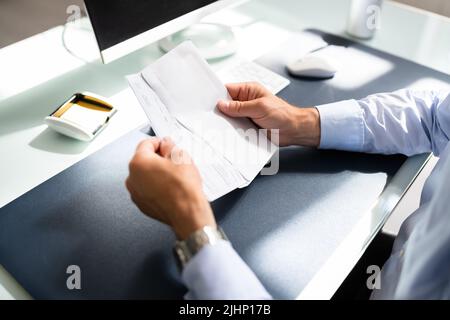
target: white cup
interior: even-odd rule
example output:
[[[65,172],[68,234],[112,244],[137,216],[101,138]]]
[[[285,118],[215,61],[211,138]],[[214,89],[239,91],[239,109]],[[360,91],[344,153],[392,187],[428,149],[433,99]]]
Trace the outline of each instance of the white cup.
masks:
[[[365,39],[369,39],[373,37],[376,31],[380,28],[381,8],[382,4],[382,0],[352,0],[350,12],[348,21],[347,32],[351,35],[358,38]]]

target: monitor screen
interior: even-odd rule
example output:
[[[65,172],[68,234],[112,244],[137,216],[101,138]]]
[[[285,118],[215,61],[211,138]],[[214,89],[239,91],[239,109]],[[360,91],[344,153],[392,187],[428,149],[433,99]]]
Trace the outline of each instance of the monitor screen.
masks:
[[[85,0],[86,7],[101,51],[105,50],[154,28],[186,14],[218,1],[204,0]]]

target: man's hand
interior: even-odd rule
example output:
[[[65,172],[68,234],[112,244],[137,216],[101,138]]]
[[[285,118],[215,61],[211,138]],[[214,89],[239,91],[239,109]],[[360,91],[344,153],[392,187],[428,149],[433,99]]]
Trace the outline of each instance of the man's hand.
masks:
[[[197,169],[185,152],[175,147],[172,141],[168,139],[160,140],[156,138],[152,138],[141,143],[137,148],[136,153],[129,165],[130,174],[126,182],[126,186],[130,193],[133,201],[143,213],[172,227],[178,239],[184,240],[194,232],[208,225],[216,228],[215,219],[210,206],[203,193],[201,178]]]
[[[298,145],[318,147],[320,143],[320,124],[319,113],[316,108],[298,108],[291,105],[272,94],[262,86],[256,83],[240,83],[236,84],[228,84],[227,87],[230,95],[234,101],[229,102],[223,101],[219,101],[218,108],[225,114],[232,117],[246,117],[251,119],[255,124],[264,129],[279,129],[280,146]]]

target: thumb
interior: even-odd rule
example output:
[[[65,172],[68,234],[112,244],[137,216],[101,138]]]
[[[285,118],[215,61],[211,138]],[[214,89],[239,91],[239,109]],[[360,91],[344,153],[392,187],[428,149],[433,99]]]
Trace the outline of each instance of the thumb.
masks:
[[[217,105],[220,111],[227,115],[231,117],[241,117],[256,118],[264,116],[264,105],[260,99],[254,99],[256,100],[244,101],[222,101],[224,100],[219,101]]]
[[[191,160],[188,154],[183,150],[177,147],[172,140],[168,137],[167,137],[162,140],[160,148],[160,153],[162,157],[172,160],[173,163],[178,164],[190,164]]]
[[[175,147],[175,145],[173,141],[168,137],[165,137],[161,142],[160,148],[160,152],[161,156],[166,158],[170,158],[172,152]]]

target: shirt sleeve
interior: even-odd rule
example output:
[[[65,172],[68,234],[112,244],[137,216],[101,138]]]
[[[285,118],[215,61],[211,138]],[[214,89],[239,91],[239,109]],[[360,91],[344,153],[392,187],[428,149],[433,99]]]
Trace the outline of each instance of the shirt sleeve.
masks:
[[[321,120],[321,148],[373,153],[392,154],[402,153],[408,156],[421,153],[432,152],[438,156],[448,143],[450,134],[450,92],[417,91],[405,89],[391,93],[373,95],[361,100],[351,100],[318,106]]]
[[[182,273],[182,277],[183,281],[189,290],[185,297],[187,299],[214,300],[266,300],[272,298],[261,283],[256,276],[236,252],[228,241],[221,241],[214,245],[208,245],[201,249],[186,266]]]

